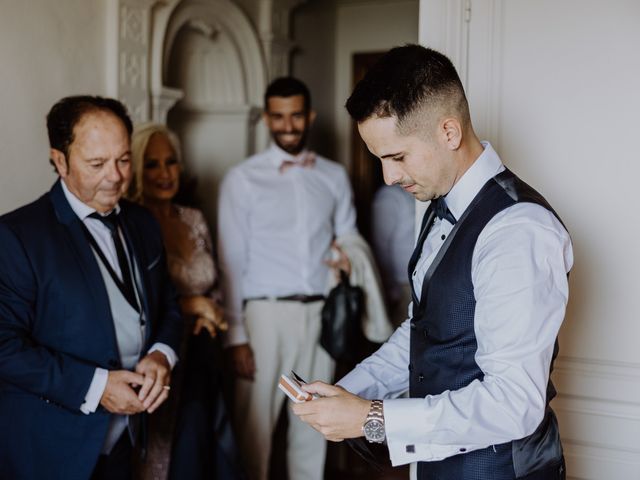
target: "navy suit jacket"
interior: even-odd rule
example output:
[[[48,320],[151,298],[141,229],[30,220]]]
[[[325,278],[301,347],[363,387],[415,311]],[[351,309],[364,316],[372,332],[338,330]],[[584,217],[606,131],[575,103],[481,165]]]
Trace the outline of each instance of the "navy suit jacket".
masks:
[[[105,285],[96,260],[82,227],[82,222],[71,209],[58,180],[49,192],[34,202],[0,217],[0,479],[87,479],[96,463],[106,435],[110,414],[100,406],[94,414],[85,415],[79,409],[84,400],[97,366],[111,371],[121,369],[114,327]],[[121,199],[121,226],[142,278],[142,295],[147,321],[144,355],[153,342],[163,342],[178,351],[182,327],[175,293],[168,276],[160,228],[147,210]]]

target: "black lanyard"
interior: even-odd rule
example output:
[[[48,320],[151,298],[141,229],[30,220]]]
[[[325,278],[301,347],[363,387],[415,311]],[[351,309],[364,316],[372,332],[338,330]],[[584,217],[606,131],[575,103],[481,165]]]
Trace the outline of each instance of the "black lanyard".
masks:
[[[88,229],[85,224],[81,221],[82,228],[89,242],[99,258],[123,296],[136,312],[140,313],[140,307],[134,292],[128,293],[123,281],[117,275],[93,236]],[[134,291],[136,283],[135,279],[132,279]],[[132,277],[134,269],[130,268]],[[133,268],[132,262],[128,262]]]

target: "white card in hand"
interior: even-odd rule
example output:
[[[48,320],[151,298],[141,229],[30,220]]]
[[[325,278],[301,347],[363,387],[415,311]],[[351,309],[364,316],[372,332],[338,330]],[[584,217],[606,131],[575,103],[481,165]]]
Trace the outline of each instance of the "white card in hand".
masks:
[[[309,400],[313,400],[313,396],[309,393],[302,390],[300,383],[296,380],[291,378],[283,373],[280,378],[278,386],[293,402],[298,403],[302,403]]]

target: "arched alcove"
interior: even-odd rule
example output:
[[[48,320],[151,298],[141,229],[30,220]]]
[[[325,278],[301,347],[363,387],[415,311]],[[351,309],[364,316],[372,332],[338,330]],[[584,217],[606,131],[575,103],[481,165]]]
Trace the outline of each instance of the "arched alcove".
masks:
[[[160,99],[153,104],[166,106],[167,112],[157,111],[158,116],[165,114],[167,124],[178,133],[182,141],[184,158],[189,172],[197,178],[197,195],[208,220],[214,225],[218,185],[224,174],[231,166],[238,163],[266,143],[266,134],[257,126],[261,109],[261,99],[268,80],[260,43],[251,23],[237,6],[228,0],[210,1],[186,0],[176,5],[167,20],[163,43],[161,74],[161,87],[157,92],[161,96],[169,92],[181,92],[181,99],[169,110],[169,102]]]
[[[189,170],[199,181],[198,193],[203,202],[202,208],[213,224],[218,183],[228,168],[268,144],[268,133],[259,121],[263,95],[269,76],[288,74],[288,58],[293,45],[289,38],[288,18],[292,9],[305,0],[118,0],[108,3],[107,45],[108,49],[109,93],[124,101],[136,123],[150,120],[171,125],[181,137]]]
[[[225,32],[202,22],[191,21],[185,24],[176,35],[168,62],[170,68],[167,74],[167,85],[183,90],[182,108],[207,109],[213,110],[221,108],[248,105],[246,82],[242,64],[232,38]]]

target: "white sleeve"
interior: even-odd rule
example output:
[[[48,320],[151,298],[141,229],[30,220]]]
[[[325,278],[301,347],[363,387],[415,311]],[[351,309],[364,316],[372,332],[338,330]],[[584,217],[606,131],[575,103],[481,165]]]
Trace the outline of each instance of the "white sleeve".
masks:
[[[162,353],[166,357],[171,369],[174,368],[178,360],[177,354],[175,352],[171,347],[163,343],[158,342],[154,343],[148,351],[148,353],[152,353],[154,351],[158,351]]]
[[[243,299],[242,284],[248,261],[249,214],[247,206],[250,193],[243,175],[236,167],[225,176],[220,188],[218,208],[218,232],[217,236],[222,288],[224,300],[224,312],[229,328],[225,336],[225,344],[229,346],[245,344],[249,341],[244,324],[242,303]]]
[[[394,282],[394,252],[393,248],[394,234],[398,228],[398,220],[399,206],[390,191],[383,186],[375,194],[372,206],[371,227],[372,244],[374,249],[376,260],[380,268],[381,274],[381,278],[387,292],[387,295]]]
[[[505,442],[531,434],[539,424],[545,411],[548,376],[555,340],[564,317],[568,296],[567,273],[572,266],[573,258],[569,235],[551,213],[536,205],[519,203],[494,217],[478,238],[472,260],[472,278],[476,300],[474,325],[478,348],[474,359],[484,374],[483,381],[475,380],[463,388],[421,398],[384,400],[384,412],[388,444],[393,465],[435,460]]]
[[[108,376],[108,371],[101,368],[96,368],[95,372],[86,395],[85,397],[85,401],[80,407],[81,412],[87,415],[95,412],[106,387]]]
[[[410,321],[406,320],[376,352],[356,366],[357,367],[340,380],[337,384],[351,392],[367,399],[381,399],[399,396],[407,390],[409,386],[408,366],[409,362],[409,343]]]
[[[337,207],[334,216],[334,231],[336,238],[356,231],[356,214],[353,202],[353,195],[349,178],[344,168],[340,165],[339,174],[336,179],[336,183]]]

